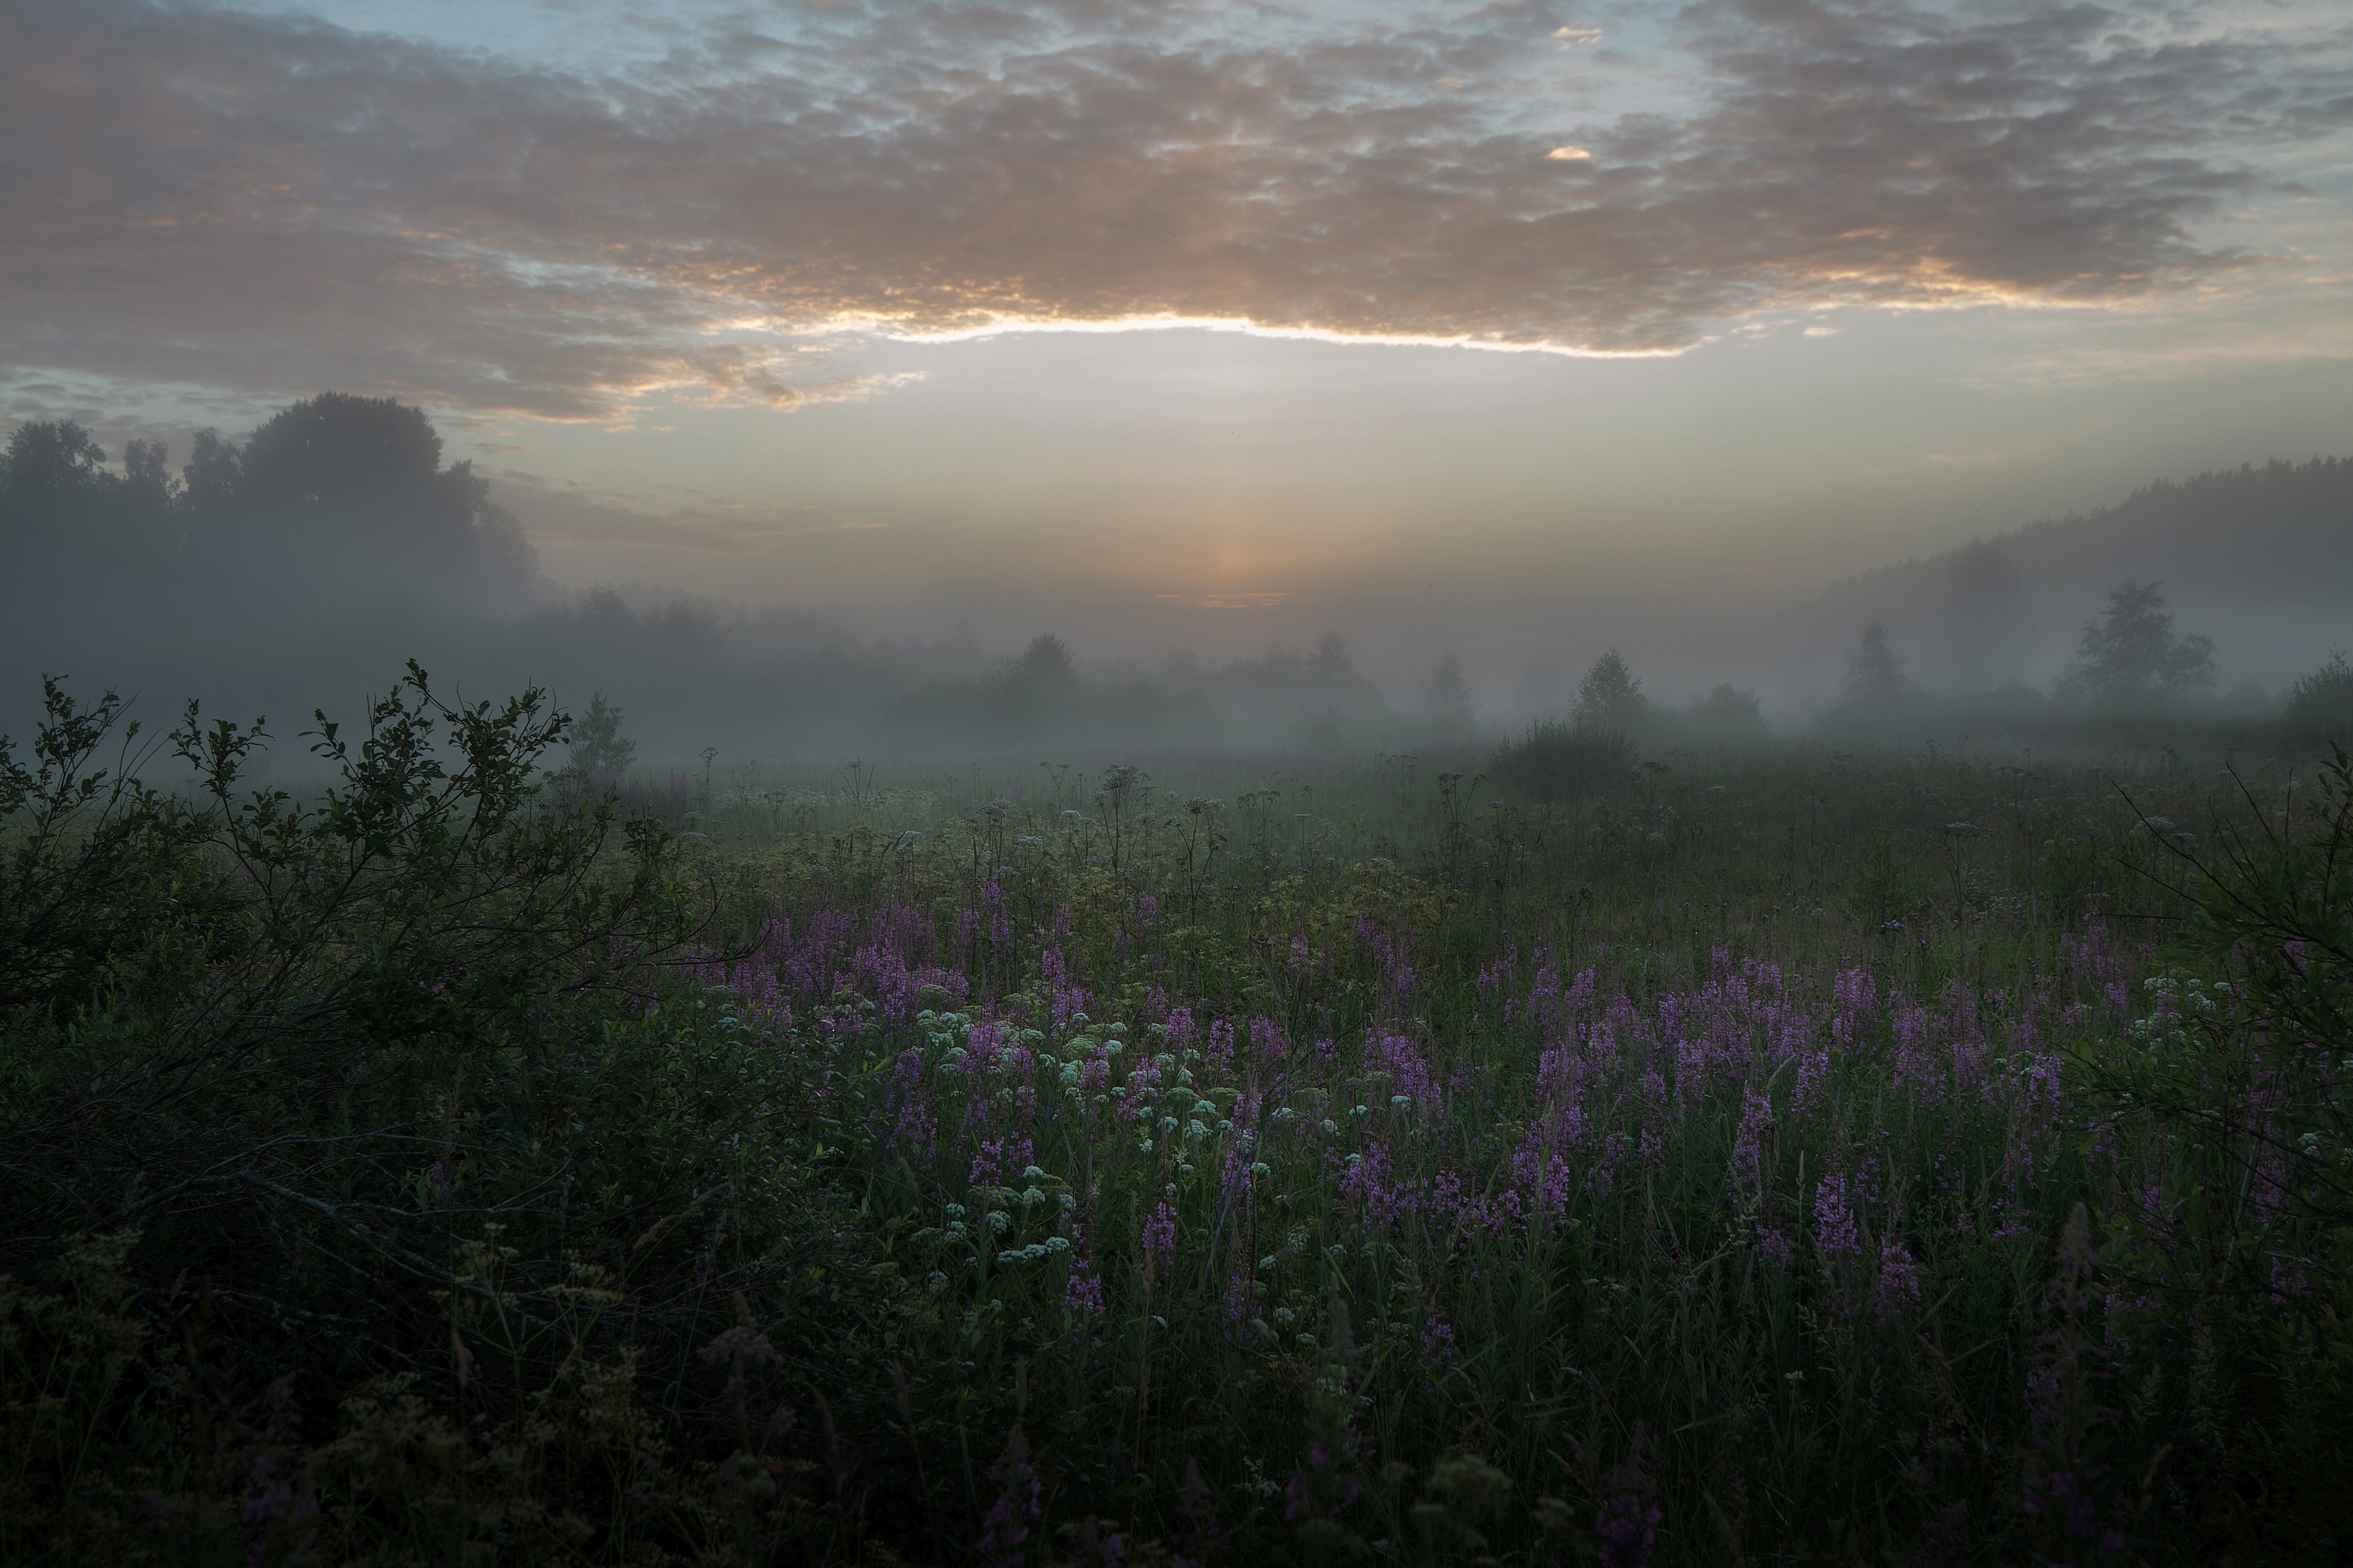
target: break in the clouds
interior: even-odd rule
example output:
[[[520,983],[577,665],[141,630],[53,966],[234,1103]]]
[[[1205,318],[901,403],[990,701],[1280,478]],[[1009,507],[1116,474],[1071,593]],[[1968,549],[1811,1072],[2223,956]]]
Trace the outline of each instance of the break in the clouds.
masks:
[[[2214,215],[2266,189],[2316,142],[2353,132],[2353,28],[2224,5],[2120,12],[2088,5],[1913,5],[1895,0],[1719,0],[1665,14],[1538,2],[1410,8],[1056,3],[773,6],[676,25],[658,50],[596,64],[504,38],[499,55],[271,12],[112,0],[19,0],[0,15],[0,374],[61,385],[174,384],[235,398],[363,384],[460,410],[609,420],[648,396],[780,404],[872,391],[827,363],[831,332],[951,334],[1014,327],[1206,320],[1273,331],[1604,353],[1674,353],[1747,317],[1819,306],[2119,305],[2262,268],[2270,258],[2208,237]]]

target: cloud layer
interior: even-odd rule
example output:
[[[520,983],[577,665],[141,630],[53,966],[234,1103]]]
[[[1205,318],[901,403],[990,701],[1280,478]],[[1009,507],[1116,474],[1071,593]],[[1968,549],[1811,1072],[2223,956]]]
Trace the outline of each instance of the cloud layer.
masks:
[[[269,396],[338,384],[396,391],[456,409],[608,420],[650,395],[779,405],[868,390],[827,370],[823,328],[847,324],[915,334],[1162,317],[1249,321],[1263,329],[1598,353],[1672,353],[1745,316],[1835,303],[2107,305],[2205,282],[2259,259],[2201,241],[2199,225],[2304,142],[2353,135],[2353,30],[2234,31],[2229,8],[2144,19],[2079,4],[1947,13],[1890,0],[1713,0],[1663,18],[1651,54],[1626,54],[1577,7],[1526,0],[1386,16],[1078,0],[784,8],[698,31],[660,59],[595,75],[245,12],[115,0],[26,0],[0,18],[0,374],[174,384]]]

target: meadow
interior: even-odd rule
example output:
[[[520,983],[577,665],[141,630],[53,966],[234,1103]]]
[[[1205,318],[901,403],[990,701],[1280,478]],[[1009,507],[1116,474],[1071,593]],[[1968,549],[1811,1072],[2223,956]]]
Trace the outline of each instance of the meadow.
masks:
[[[120,708],[55,692],[40,744],[6,768],[8,960],[0,994],[0,1563],[2334,1563],[2350,1552],[2347,991],[2353,797],[2344,763],[2285,741],[2233,755],[1840,749],[1800,741],[1646,753],[1550,774],[1489,748],[1414,757],[1211,752],[999,764],[550,778],[565,729],[540,700],[448,707],[416,673],[358,725],[296,742],[190,719],[129,779]],[[320,790],[255,793],[247,777],[265,744],[318,750]]]

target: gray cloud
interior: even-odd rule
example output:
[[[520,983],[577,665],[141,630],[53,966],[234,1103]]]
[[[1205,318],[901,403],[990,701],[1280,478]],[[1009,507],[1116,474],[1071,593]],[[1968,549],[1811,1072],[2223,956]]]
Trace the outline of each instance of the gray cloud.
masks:
[[[283,395],[333,384],[394,391],[458,409],[610,420],[649,394],[783,405],[871,389],[830,369],[813,325],[849,319],[911,332],[966,331],[1007,320],[1247,319],[1262,327],[1601,352],[1671,352],[1754,312],[1826,304],[2116,303],[2211,279],[2254,258],[2200,241],[2196,226],[2299,138],[2344,135],[2353,32],[2260,35],[2063,4],[1948,15],[1889,0],[1710,0],[1673,17],[1677,94],[1642,114],[1590,115],[1599,56],[1556,41],[1588,20],[1570,5],[1504,3],[1343,29],[1307,14],[1086,0],[976,6],[839,4],[683,37],[659,61],[596,77],[250,14],[113,0],[30,0],[0,19],[0,372]]]

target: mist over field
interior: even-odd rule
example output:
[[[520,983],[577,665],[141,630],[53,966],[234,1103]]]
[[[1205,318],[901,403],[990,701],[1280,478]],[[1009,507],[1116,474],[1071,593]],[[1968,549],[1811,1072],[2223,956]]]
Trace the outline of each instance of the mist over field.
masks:
[[[680,764],[711,746],[738,764],[829,765],[855,755],[938,766],[1027,752],[1161,754],[1210,747],[1344,756],[1493,742],[1533,722],[1568,720],[1595,662],[1616,651],[1644,696],[1633,727],[1659,744],[1718,742],[1831,731],[1888,742],[2032,742],[2121,717],[2245,725],[2277,717],[2290,689],[2353,639],[2353,461],[2319,458],[2156,481],[2087,514],[1996,529],[1947,550],[1767,593],[1665,582],[1641,595],[1336,595],[1185,603],[1026,588],[981,578],[934,582],[902,602],[793,604],[702,594],[664,583],[557,583],[548,575],[523,518],[467,460],[448,464],[425,410],[332,392],[296,402],[250,433],[197,432],[175,466],[169,437],[132,437],[115,458],[75,420],[28,421],[14,435],[0,483],[0,535],[14,567],[0,592],[0,651],[12,666],[149,697],[151,719],[191,697],[215,713],[295,718],[351,704],[413,657],[488,695],[540,684],[575,709],[600,691],[628,718],[645,763]],[[2211,666],[2179,689],[2099,696],[2068,684],[2114,592],[2126,584],[2156,585],[2181,633],[2212,642]],[[1866,627],[1880,626],[1901,674],[1901,699],[1858,711],[1847,685]],[[7,700],[20,727],[36,694],[27,681]]]
[[[2353,15],[2336,0],[11,0],[0,5],[0,1568],[2180,1568],[2353,1563]]]

